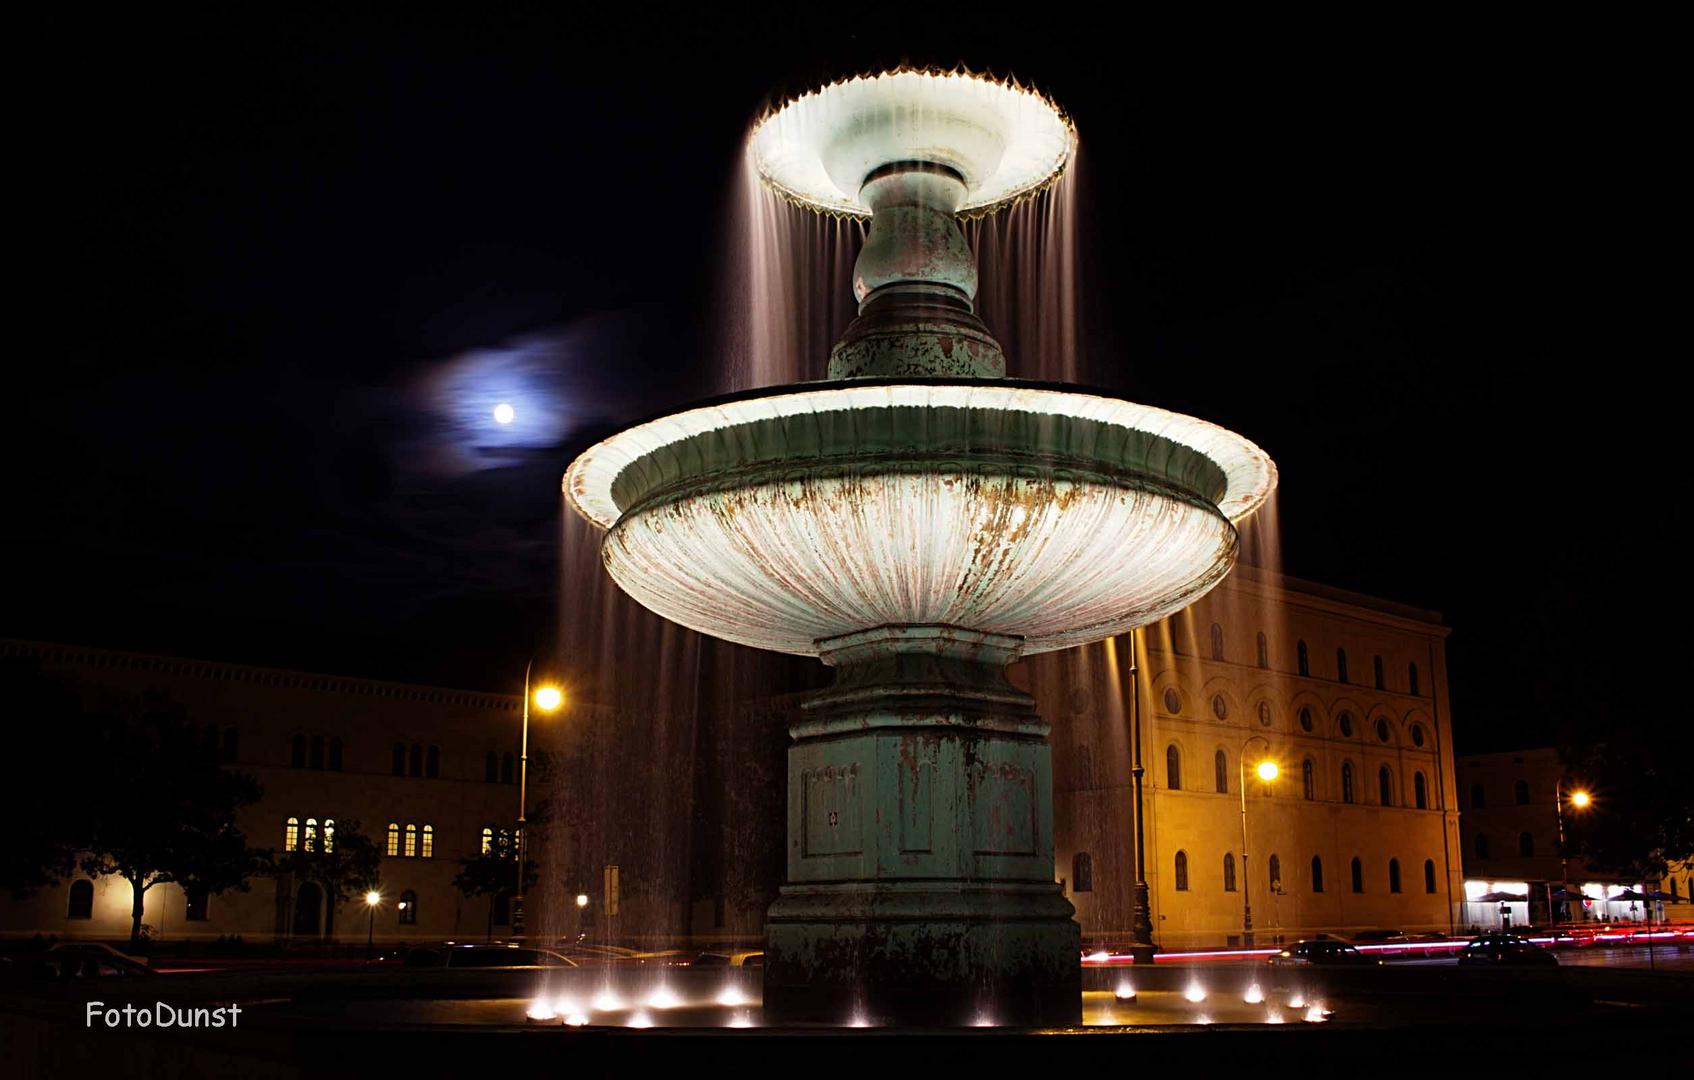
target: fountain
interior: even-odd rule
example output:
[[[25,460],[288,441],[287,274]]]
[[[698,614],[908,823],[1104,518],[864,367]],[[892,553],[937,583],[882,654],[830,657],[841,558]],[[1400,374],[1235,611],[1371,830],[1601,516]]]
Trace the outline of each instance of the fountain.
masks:
[[[1049,746],[1032,698],[1008,680],[1006,667],[1022,656],[1100,640],[1167,616],[1209,591],[1234,565],[1238,523],[1264,502],[1276,479],[1270,458],[1248,441],[1206,422],[1080,388],[1007,379],[1004,353],[975,312],[976,264],[957,223],[1038,191],[1061,175],[1075,144],[1070,122],[1040,95],[972,75],[905,71],[843,81],[786,103],[758,126],[751,145],[763,180],[779,195],[820,212],[868,218],[871,226],[853,273],[860,311],[830,355],[829,380],[731,395],[632,427],[592,447],[568,467],[563,488],[573,509],[605,530],[602,562],[619,587],[656,613],[697,631],[754,647],[817,657],[836,670],[834,684],[812,696],[789,733],[787,881],[768,914],[764,1006],[766,1022],[839,1021],[858,1014],[880,1023],[1063,1025],[1081,1020],[1080,931],[1054,874]]]

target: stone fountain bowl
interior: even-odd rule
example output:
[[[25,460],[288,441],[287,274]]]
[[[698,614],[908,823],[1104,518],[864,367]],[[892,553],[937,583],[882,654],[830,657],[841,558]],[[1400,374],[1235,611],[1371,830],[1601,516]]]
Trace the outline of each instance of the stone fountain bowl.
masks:
[[[821,641],[889,625],[940,625],[1021,637],[1025,654],[1064,648],[1128,631],[1186,607],[1220,581],[1234,563],[1238,542],[1235,524],[1260,506],[1275,484],[1275,466],[1252,442],[1201,420],[1071,386],[1002,380],[901,378],[782,386],[711,402],[627,429],[584,452],[564,475],[564,493],[577,512],[606,529],[602,561],[619,586],[655,613],[703,633],[762,649],[817,656]]]

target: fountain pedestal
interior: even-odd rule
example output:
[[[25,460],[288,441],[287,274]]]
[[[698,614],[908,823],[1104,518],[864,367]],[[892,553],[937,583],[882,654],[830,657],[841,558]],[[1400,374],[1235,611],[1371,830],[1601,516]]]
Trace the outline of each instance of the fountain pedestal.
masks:
[[[1080,930],[1054,876],[1050,752],[1032,698],[1008,682],[1005,669],[1022,649],[1018,638],[951,627],[907,626],[876,629],[819,642],[820,656],[838,671],[836,683],[807,702],[789,753],[787,882],[768,915],[764,1007],[773,1021],[843,1021],[853,1013],[911,1023],[967,1024],[980,1017],[1011,1026],[1080,1022]]]

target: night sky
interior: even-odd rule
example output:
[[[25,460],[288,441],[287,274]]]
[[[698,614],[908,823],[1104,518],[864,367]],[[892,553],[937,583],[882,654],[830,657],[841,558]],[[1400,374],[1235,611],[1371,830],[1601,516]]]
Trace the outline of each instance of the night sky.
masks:
[[[1671,520],[1689,481],[1664,465],[1674,395],[1661,391],[1664,365],[1687,345],[1647,341],[1645,327],[1670,290],[1636,250],[1664,227],[1651,206],[1666,134],[1653,132],[1651,63],[1631,64],[1598,34],[1567,39],[1515,25],[1169,27],[1019,5],[1004,15],[934,4],[760,13],[620,4],[583,12],[473,5],[451,15],[339,13],[282,5],[115,22],[83,11],[40,22],[18,39],[26,84],[12,141],[15,302],[5,430],[11,496],[4,522],[0,634],[501,689],[557,620],[558,478],[574,453],[618,425],[704,393],[711,385],[707,305],[722,264],[723,204],[745,123],[770,94],[904,61],[1013,74],[1048,91],[1078,122],[1094,197],[1086,234],[1096,346],[1122,358],[1121,386],[1141,399],[1205,416],[1252,437],[1279,462],[1285,566],[1293,574],[1441,611],[1447,621],[1460,749],[1540,744],[1577,711],[1651,707],[1611,688],[1636,683],[1658,607],[1685,590]],[[535,421],[516,434],[488,424],[486,408],[509,397]]]

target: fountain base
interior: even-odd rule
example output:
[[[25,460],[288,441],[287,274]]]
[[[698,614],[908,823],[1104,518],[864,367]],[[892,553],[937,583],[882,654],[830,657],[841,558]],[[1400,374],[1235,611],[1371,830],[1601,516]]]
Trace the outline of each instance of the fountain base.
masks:
[[[1080,1022],[1080,930],[1053,874],[1050,751],[1032,698],[1006,680],[1005,665],[1018,657],[1021,639],[940,626],[883,627],[819,643],[821,658],[839,671],[835,684],[806,703],[804,718],[790,729],[787,882],[767,918],[764,1007],[769,1020],[843,1022],[855,1014],[881,1024],[1034,1026]]]

